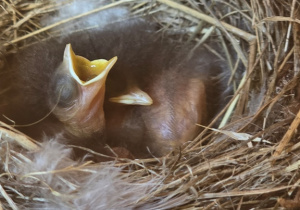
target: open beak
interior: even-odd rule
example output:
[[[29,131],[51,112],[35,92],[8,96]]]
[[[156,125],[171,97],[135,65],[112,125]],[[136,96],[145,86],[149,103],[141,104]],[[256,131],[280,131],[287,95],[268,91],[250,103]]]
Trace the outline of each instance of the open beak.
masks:
[[[87,59],[81,56],[75,55],[75,54],[72,49],[71,44],[67,44],[65,50],[64,55],[64,59],[68,64],[70,73],[72,76],[80,85],[85,86],[91,84],[100,80],[104,80],[105,83],[106,77],[107,75],[117,60],[116,56],[109,60],[101,59],[90,61]]]
[[[74,89],[76,89],[78,94],[72,99],[73,101],[72,105],[65,107],[58,107],[54,110],[54,114],[63,122],[71,133],[77,136],[89,136],[104,129],[105,125],[103,106],[105,95],[105,84],[107,76],[109,72],[117,61],[117,57],[114,57],[109,60],[102,59],[90,61],[82,56],[75,55],[72,49],[71,44],[67,44],[64,53],[63,63],[59,69],[62,73],[74,79]]]
[[[107,75],[117,60],[117,57],[113,57],[112,59],[108,60],[102,59],[91,61],[81,56],[75,55],[70,44],[68,44],[65,49],[64,57],[64,61],[68,62],[68,68],[72,76],[82,87],[83,91],[89,91],[89,96],[93,95],[97,95],[98,88],[83,88],[83,86],[92,86],[96,83],[97,87],[99,88],[105,85],[105,82]],[[117,97],[113,97],[108,100],[112,102],[130,105],[151,105],[153,102],[150,96],[145,92],[136,87],[132,87],[126,94]]]

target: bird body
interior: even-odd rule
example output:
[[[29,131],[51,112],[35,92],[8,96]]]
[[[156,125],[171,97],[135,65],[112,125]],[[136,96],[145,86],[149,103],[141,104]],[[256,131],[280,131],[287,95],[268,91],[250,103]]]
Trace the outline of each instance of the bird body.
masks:
[[[172,41],[161,33],[156,33],[153,25],[146,21],[141,20],[129,22],[123,25],[119,24],[111,25],[101,29],[95,29],[82,32],[75,32],[63,37],[51,39],[37,43],[6,57],[7,63],[0,76],[0,85],[2,89],[9,88],[1,97],[0,112],[17,124],[30,124],[46,116],[44,120],[31,126],[20,129],[38,140],[44,134],[51,135],[58,132],[64,132],[71,144],[79,144],[100,151],[104,144],[108,144],[114,147],[125,147],[136,157],[144,157],[149,156],[149,152],[156,156],[161,156],[171,151],[185,142],[192,139],[199,133],[200,129],[196,124],[206,124],[224,103],[223,91],[226,87],[226,83],[215,78],[228,71],[226,63],[216,56],[204,49],[197,49],[192,52],[193,45],[179,43]],[[92,99],[91,104],[98,104],[98,108],[93,110],[94,106],[78,111],[80,118],[74,117],[74,113],[68,114],[72,107],[85,107],[89,98],[84,98],[79,104],[78,99],[82,97],[85,86],[78,86],[78,81],[65,72],[66,67],[62,66],[65,49],[68,44],[71,44],[75,54],[91,60],[102,59],[109,61],[117,55],[118,60],[114,63],[101,84],[94,87],[105,87],[102,94]],[[76,132],[70,130],[70,123],[73,127]],[[92,124],[92,129],[83,129]]]

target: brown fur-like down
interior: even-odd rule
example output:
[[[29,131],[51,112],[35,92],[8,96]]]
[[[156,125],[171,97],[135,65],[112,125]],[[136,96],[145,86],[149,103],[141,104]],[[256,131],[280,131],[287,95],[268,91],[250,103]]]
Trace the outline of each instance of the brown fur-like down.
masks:
[[[164,178],[152,171],[142,170],[144,161],[134,160],[131,165],[129,159],[124,166],[119,167],[113,162],[93,164],[82,160],[74,160],[73,150],[65,143],[83,146],[104,153],[104,143],[122,147],[111,150],[118,156],[132,157],[124,148],[128,148],[137,157],[149,156],[149,151],[156,156],[160,156],[189,140],[195,137],[199,130],[195,123],[206,124],[224,104],[223,92],[226,88],[228,68],[226,62],[205,48],[194,49],[194,43],[184,45],[157,31],[155,27],[147,21],[139,19],[120,24],[114,24],[107,27],[77,32],[35,44],[6,57],[7,64],[1,73],[0,87],[8,90],[1,95],[0,112],[6,116],[0,116],[1,120],[9,119],[17,124],[28,124],[42,120],[32,125],[18,128],[29,135],[43,142],[40,150],[35,152],[18,151],[12,144],[8,148],[5,141],[1,145],[1,163],[12,178],[7,187],[16,185],[21,186],[16,194],[22,194],[24,200],[13,199],[19,208],[54,209],[169,209],[183,204],[188,198],[187,194],[157,196],[152,193],[163,188]],[[105,133],[98,132],[85,138],[70,135],[64,125],[51,112],[56,105],[58,95],[53,95],[51,82],[57,73],[58,67],[62,60],[63,51],[67,43],[72,43],[75,53],[91,60],[102,58],[109,59],[113,56],[118,56],[118,61],[108,77],[104,107],[106,122]],[[150,95],[154,101],[153,106],[147,107],[128,106],[122,108],[109,102],[108,98],[116,96],[129,86],[132,81]],[[121,119],[121,124],[114,125],[115,119]],[[140,179],[135,177],[136,173],[140,173]],[[6,156],[14,157],[7,161]],[[162,165],[167,164],[162,160]],[[166,174],[171,173],[166,169]]]
[[[27,47],[12,55],[6,55],[7,65],[3,71],[10,76],[0,78],[0,86],[4,88],[11,87],[9,91],[0,97],[7,103],[0,107],[0,112],[17,124],[28,124],[38,121],[45,116],[48,117],[33,125],[20,128],[25,133],[39,140],[42,134],[52,135],[58,132],[64,132],[68,143],[87,147],[103,153],[103,145],[108,144],[113,147],[125,147],[136,157],[162,156],[181,146],[184,142],[189,141],[196,137],[201,129],[196,124],[206,125],[224,104],[229,70],[225,60],[217,56],[204,47],[194,49],[194,43],[186,44],[178,43],[162,33],[157,31],[153,24],[143,19],[135,19],[121,24],[112,24],[106,27],[72,33],[62,37],[49,39]],[[77,83],[68,77],[59,67],[62,61],[64,49],[67,43],[71,43],[76,54],[83,56],[91,60],[102,58],[109,59],[118,55],[118,60],[107,76],[104,104],[105,125],[99,123],[99,128],[84,135],[77,136],[73,133],[67,133],[70,127],[84,130],[85,119],[69,119],[67,112],[80,98],[80,92],[77,88]],[[133,84],[149,94],[153,101],[152,106],[138,106],[122,105],[110,102],[109,98],[118,96],[127,92]],[[47,116],[52,110],[63,107],[62,117],[66,117],[68,122],[72,121],[72,126],[62,122],[53,115]],[[95,118],[104,113],[98,112],[90,118]],[[211,48],[219,49],[218,45],[212,44]],[[5,86],[5,81],[10,81],[9,85]],[[61,93],[61,88],[69,90]],[[84,112],[84,116],[90,116]]]

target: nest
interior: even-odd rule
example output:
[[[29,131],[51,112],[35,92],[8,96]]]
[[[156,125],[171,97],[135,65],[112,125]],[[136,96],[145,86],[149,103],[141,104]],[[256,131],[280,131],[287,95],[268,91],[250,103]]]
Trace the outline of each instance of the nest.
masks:
[[[100,4],[89,11],[49,23],[45,27],[40,24],[42,19],[69,5],[71,1],[32,1],[26,0],[10,1],[2,0],[0,12],[1,50],[9,52],[49,36],[59,35],[69,24],[98,12],[117,7],[127,8],[129,12],[127,18],[142,17],[150,14],[165,32],[176,34],[182,42],[194,40],[197,46],[204,45],[207,38],[217,38],[227,52],[226,57],[231,66],[232,76],[231,82],[235,89],[234,95],[228,104],[210,125],[194,140],[183,145],[182,149],[160,158],[132,160],[117,158],[112,162],[102,163],[94,163],[87,161],[72,161],[69,156],[70,151],[69,146],[61,145],[53,141],[42,144],[38,143],[4,123],[0,123],[0,158],[1,162],[0,189],[0,208],[9,209],[40,207],[55,204],[62,208],[77,208],[88,209],[94,207],[106,209],[136,208],[147,209],[225,209],[300,208],[300,191],[298,191],[299,176],[298,169],[300,162],[298,154],[300,145],[297,129],[300,122],[299,101],[299,70],[300,52],[299,29],[300,25],[299,2],[295,0],[252,1],[232,0],[228,1],[216,0],[206,1],[202,0],[176,1],[164,0],[142,1],[109,1]],[[95,190],[102,191],[96,199],[101,199],[96,206],[90,198]],[[243,64],[245,71],[241,78],[237,76],[238,62]],[[50,156],[42,155],[51,148],[56,148],[63,156],[55,153]],[[38,159],[45,161],[43,167],[35,168],[35,163]],[[221,121],[219,129],[212,129],[211,125],[217,120]],[[229,52],[231,47],[236,51],[236,60]],[[115,199],[104,197],[109,192]],[[107,185],[111,177],[115,181]],[[91,1],[96,6],[98,1]],[[61,158],[53,158],[56,154]]]

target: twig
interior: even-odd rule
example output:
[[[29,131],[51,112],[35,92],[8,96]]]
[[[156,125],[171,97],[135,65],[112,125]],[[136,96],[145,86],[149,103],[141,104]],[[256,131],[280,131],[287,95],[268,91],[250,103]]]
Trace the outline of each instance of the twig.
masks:
[[[222,24],[225,29],[242,38],[248,42],[250,42],[256,39],[256,37],[255,36],[240,29],[222,21],[218,21],[215,19],[209,16],[199,12],[195,10],[170,0],[157,0],[157,1],[167,5],[175,9],[177,9],[195,17],[202,20],[207,22],[218,27],[220,27],[219,22]]]
[[[296,131],[300,123],[300,109],[296,116],[294,120],[287,131],[277,147],[276,148],[275,153],[274,151],[273,157],[276,157],[280,155],[287,145],[291,139],[293,135]]]
[[[3,188],[1,184],[0,185],[0,193],[5,199],[13,210],[17,210],[19,209],[14,202],[9,196]]]
[[[31,139],[23,134],[18,134],[12,131],[5,129],[1,127],[0,128],[0,141],[2,137],[3,140],[13,141],[12,140],[16,141],[19,145],[28,150],[33,151],[37,151],[39,148],[39,146],[38,146],[30,140]]]
[[[114,7],[122,4],[127,3],[134,0],[123,0],[125,1],[120,1],[112,3],[96,9],[90,11],[76,16],[72,17],[50,25],[46,27],[42,28],[31,33],[18,38],[13,40],[8,43],[5,43],[4,46],[9,46],[7,45],[13,44],[41,33],[56,27],[58,26],[74,20],[87,16],[100,11]]]

